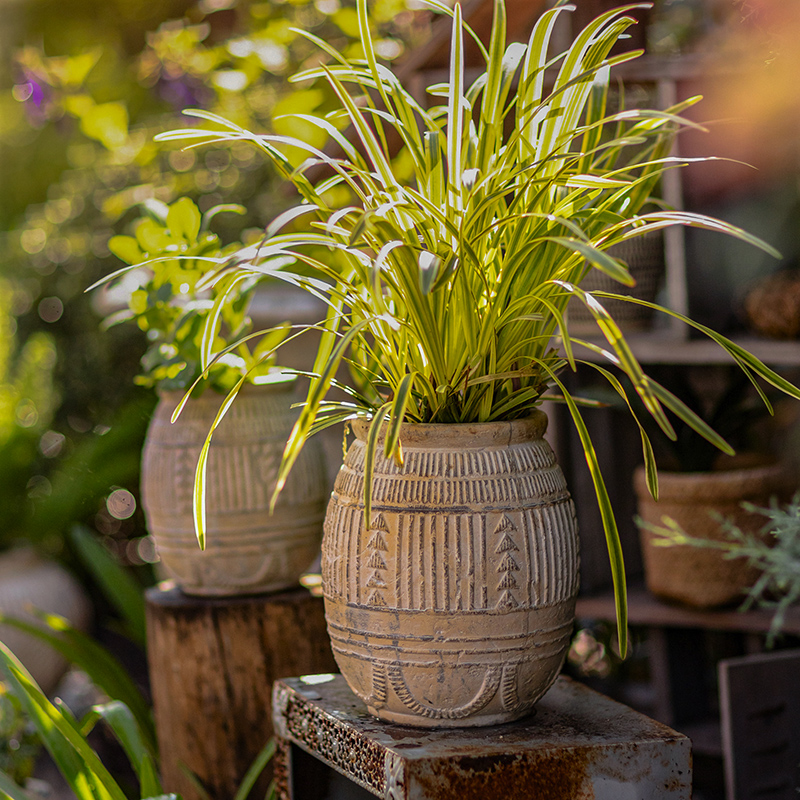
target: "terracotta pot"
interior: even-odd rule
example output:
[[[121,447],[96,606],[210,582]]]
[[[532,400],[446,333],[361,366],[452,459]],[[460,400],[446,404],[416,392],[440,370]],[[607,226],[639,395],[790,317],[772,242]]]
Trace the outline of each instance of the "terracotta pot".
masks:
[[[648,524],[659,526],[665,516],[673,519],[688,533],[695,537],[716,540],[724,538],[723,530],[713,514],[730,519],[744,531],[757,533],[765,523],[765,517],[744,511],[740,504],[745,501],[766,507],[773,495],[785,497],[788,489],[787,473],[783,465],[771,464],[758,466],[701,473],[659,472],[659,503],[654,502],[648,491],[643,466],[636,471],[634,481],[640,517]],[[663,598],[702,608],[721,606],[742,600],[745,592],[757,580],[758,574],[744,558],[727,559],[721,551],[683,545],[660,547],[654,545],[655,534],[640,528],[646,583],[652,593]]]
[[[205,552],[198,549],[192,511],[193,484],[199,452],[224,397],[211,391],[189,401],[174,425],[169,420],[182,394],[163,393],[148,430],[142,462],[142,500],[149,528],[166,571],[188,595],[223,596],[269,592],[294,586],[319,552],[327,490],[323,457],[317,441],[307,442],[271,515],[269,506],[285,444],[299,412],[290,406],[296,401],[292,380],[258,387],[246,387],[236,399],[213,436],[207,470],[207,539]]]
[[[363,490],[366,424],[353,425],[356,438],[339,473],[326,516],[322,568],[327,621],[336,660],[344,677],[372,714],[384,720],[423,727],[489,726],[525,716],[558,676],[571,637],[578,584],[578,542],[574,508],[552,450],[543,438],[548,418],[539,411],[532,419],[506,423],[446,425],[404,425],[401,437],[405,459],[401,468],[378,452],[373,474],[371,526],[364,526]]]
[[[0,555],[0,609],[6,615],[21,618],[31,622],[38,622],[30,609],[36,609],[64,617],[77,629],[86,630],[91,618],[91,604],[80,583],[58,563],[41,558],[34,550],[25,547],[11,550]],[[25,666],[45,693],[52,691],[68,667],[66,660],[49,645],[20,630],[5,625],[0,627],[0,638]]]

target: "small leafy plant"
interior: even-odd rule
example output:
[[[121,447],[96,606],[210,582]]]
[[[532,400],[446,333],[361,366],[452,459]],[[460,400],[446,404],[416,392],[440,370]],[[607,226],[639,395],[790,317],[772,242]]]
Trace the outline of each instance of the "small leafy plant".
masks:
[[[143,204],[144,214],[136,223],[134,236],[113,236],[108,248],[129,266],[103,279],[100,283],[113,283],[125,277],[141,278],[139,286],[130,293],[126,308],[107,317],[106,326],[132,320],[147,334],[148,346],[142,358],[143,371],[137,381],[147,386],[158,386],[166,390],[185,390],[194,384],[202,371],[203,351],[218,351],[246,336],[252,327],[248,309],[255,287],[261,276],[227,275],[219,278],[219,268],[240,248],[241,244],[222,245],[218,236],[209,229],[215,215],[225,212],[242,213],[244,208],[234,205],[215,206],[202,215],[193,200],[184,197],[169,205],[151,199]],[[252,352],[244,342],[228,351],[211,366],[206,375],[209,384],[218,391],[228,392],[244,374],[252,381],[270,370],[271,361],[264,355],[274,348],[282,334],[278,332],[262,338]]]
[[[365,516],[370,517],[370,465],[385,425],[385,454],[402,463],[403,423],[463,423],[511,420],[529,415],[547,396],[566,402],[589,464],[605,530],[615,588],[621,649],[625,654],[626,608],[625,573],[616,522],[578,399],[570,393],[558,374],[579,364],[581,351],[593,353],[593,367],[622,398],[626,395],[612,367],[627,375],[648,413],[670,438],[676,434],[664,410],[670,410],[724,452],[731,447],[686,405],[644,372],[603,300],[617,298],[669,313],[719,342],[754,384],[756,375],[798,399],[800,391],[733,342],[675,312],[619,293],[585,291],[580,284],[593,267],[625,286],[633,282],[627,266],[608,252],[612,246],[675,224],[728,233],[774,254],[771,246],[730,225],[708,217],[651,205],[662,174],[687,163],[670,155],[675,134],[684,127],[698,127],[680,115],[697,97],[666,110],[608,110],[609,70],[642,54],[611,50],[634,20],[629,12],[649,4],[628,5],[602,14],[582,31],[564,54],[549,53],[556,18],[574,8],[561,4],[540,16],[527,43],[506,43],[506,4],[496,0],[489,48],[463,20],[460,6],[429,0],[425,4],[453,18],[449,82],[426,88],[437,104],[427,108],[378,58],[370,30],[367,0],[357,0],[361,53],[349,57],[310,35],[329,61],[293,77],[298,82],[324,75],[341,104],[335,114],[302,118],[329,133],[342,152],[333,156],[293,137],[254,134],[220,117],[196,110],[185,112],[211,124],[159,135],[161,140],[191,140],[191,144],[253,142],[295,186],[301,202],[274,221],[262,246],[242,255],[237,275],[267,274],[302,287],[326,300],[329,311],[305,405],[288,443],[278,484],[280,490],[307,436],[327,426],[359,417],[371,420],[365,480]],[[586,305],[604,341],[603,346],[572,334],[566,308],[572,297]],[[341,361],[348,361],[355,377],[346,402],[327,399]],[[656,468],[650,441],[637,414],[630,410],[641,439],[650,490],[658,495]],[[486,63],[485,71],[468,83],[463,44],[471,37]],[[274,266],[274,259],[290,255],[311,270],[311,277]],[[309,159],[296,168],[284,154],[286,147],[302,149]],[[307,169],[320,163],[329,171],[313,184]],[[282,227],[303,218],[303,230],[282,233]],[[351,199],[345,206],[330,198],[344,189]],[[315,258],[310,248],[328,248],[331,259]],[[401,141],[400,153],[393,154],[392,140]]]

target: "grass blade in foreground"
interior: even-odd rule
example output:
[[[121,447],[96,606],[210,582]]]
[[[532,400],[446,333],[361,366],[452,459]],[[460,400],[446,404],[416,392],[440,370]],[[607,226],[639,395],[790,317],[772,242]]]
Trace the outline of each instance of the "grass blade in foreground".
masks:
[[[108,771],[77,729],[76,724],[58,710],[46,697],[27,671],[4,644],[0,643],[0,674],[23,706],[51,756],[79,800],[128,800]]]

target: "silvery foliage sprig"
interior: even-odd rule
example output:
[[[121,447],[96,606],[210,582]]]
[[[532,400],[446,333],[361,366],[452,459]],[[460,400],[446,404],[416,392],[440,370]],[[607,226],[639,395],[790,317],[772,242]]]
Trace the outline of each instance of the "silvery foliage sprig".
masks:
[[[676,521],[668,517],[662,518],[663,526],[644,525],[658,537],[652,543],[664,547],[682,545],[722,551],[726,559],[747,558],[751,566],[761,571],[761,575],[749,590],[741,609],[746,610],[755,605],[775,609],[766,644],[772,646],[783,627],[787,609],[800,599],[800,491],[789,504],[781,505],[774,499],[769,507],[761,507],[745,501],[740,506],[750,513],[763,515],[767,520],[757,533],[745,532],[731,520],[714,513],[720,523],[725,538],[716,541],[687,534]]]

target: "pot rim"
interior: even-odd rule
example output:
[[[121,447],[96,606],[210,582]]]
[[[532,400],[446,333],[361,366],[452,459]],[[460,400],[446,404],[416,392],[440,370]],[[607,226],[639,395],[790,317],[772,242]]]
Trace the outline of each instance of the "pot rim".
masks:
[[[751,495],[760,492],[765,485],[769,491],[776,492],[783,488],[788,488],[792,480],[792,476],[787,464],[781,460],[756,466],[702,472],[678,472],[658,469],[659,493],[659,500],[694,502],[698,496],[722,498],[732,498],[741,497],[744,501]],[[634,487],[638,497],[652,501],[647,487],[644,465],[639,465],[634,472]]]
[[[298,380],[298,375],[290,373],[279,373],[270,381],[258,384],[248,383],[243,384],[238,393],[237,398],[243,396],[255,397],[267,394],[283,394],[294,390]],[[212,401],[219,407],[227,396],[229,392],[220,392],[209,385],[199,397],[190,397],[187,402],[208,402]],[[159,399],[177,405],[186,394],[186,390],[166,389],[159,386],[155,390]]]
[[[542,410],[534,410],[530,417],[509,421],[500,421],[481,423],[402,423],[400,440],[404,448],[410,447],[423,448],[444,448],[455,447],[461,449],[492,447],[503,447],[521,442],[542,439],[547,429],[548,421],[547,415]],[[351,420],[351,427],[357,441],[366,442],[371,421],[361,419]],[[385,440],[386,425],[384,425],[379,437],[380,442]]]

